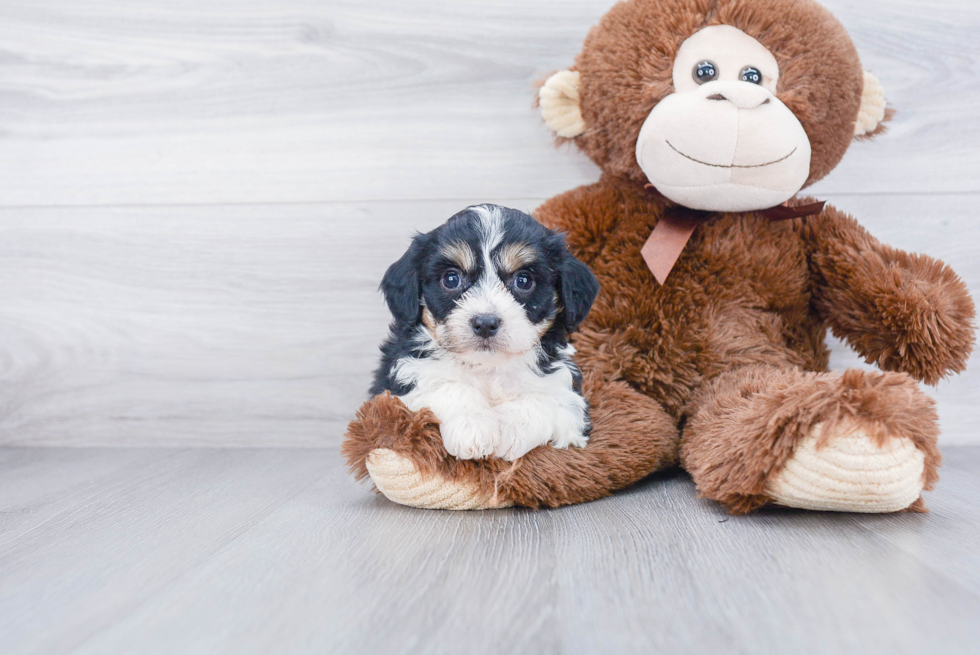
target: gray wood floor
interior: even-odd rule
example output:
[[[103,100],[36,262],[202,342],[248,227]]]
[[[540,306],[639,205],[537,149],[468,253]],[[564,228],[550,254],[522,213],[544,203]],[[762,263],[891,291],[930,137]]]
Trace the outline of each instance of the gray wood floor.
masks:
[[[980,476],[980,447],[949,447],[941,487],[928,496],[931,514],[869,516],[776,510],[729,519],[713,503],[695,499],[692,482],[680,472],[659,475],[614,498],[554,511],[504,510],[482,513],[420,511],[394,505],[350,480],[335,449],[0,449],[0,653],[649,653],[653,652],[792,653],[975,653],[980,636]]]

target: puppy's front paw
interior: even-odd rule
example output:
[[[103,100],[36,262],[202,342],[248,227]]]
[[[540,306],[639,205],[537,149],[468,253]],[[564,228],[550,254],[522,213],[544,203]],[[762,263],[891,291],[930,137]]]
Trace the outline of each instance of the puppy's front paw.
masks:
[[[512,461],[519,458],[534,448],[547,444],[554,427],[554,417],[550,409],[529,402],[511,401],[495,406],[494,410],[498,419],[500,428],[500,438],[494,453],[496,457]]]
[[[585,423],[581,416],[576,416],[567,411],[558,411],[554,433],[550,441],[551,446],[562,449],[570,447],[584,448],[588,442],[588,436],[585,432]]]
[[[481,459],[493,455],[499,439],[499,429],[496,418],[491,412],[477,412],[471,414],[458,416],[441,422],[440,429],[445,447],[448,452],[459,459]]]
[[[578,432],[573,432],[562,437],[557,435],[551,442],[554,447],[563,449],[569,447],[584,448],[588,443],[589,438],[588,435]]]

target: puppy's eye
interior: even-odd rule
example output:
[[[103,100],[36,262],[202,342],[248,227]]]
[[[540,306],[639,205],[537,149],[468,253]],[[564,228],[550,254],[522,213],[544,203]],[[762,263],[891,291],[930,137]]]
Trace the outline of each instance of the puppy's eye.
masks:
[[[460,287],[461,283],[461,275],[459,271],[455,269],[448,269],[443,275],[441,283],[444,288],[448,290],[454,290]]]
[[[762,75],[760,71],[753,67],[750,66],[743,69],[740,74],[741,81],[757,84],[762,84]]]
[[[693,78],[699,85],[717,79],[718,75],[718,70],[714,63],[709,61],[702,61],[696,65],[693,71]]]
[[[535,285],[534,279],[528,273],[522,272],[516,275],[514,279],[514,285],[518,290],[527,292],[533,289]]]

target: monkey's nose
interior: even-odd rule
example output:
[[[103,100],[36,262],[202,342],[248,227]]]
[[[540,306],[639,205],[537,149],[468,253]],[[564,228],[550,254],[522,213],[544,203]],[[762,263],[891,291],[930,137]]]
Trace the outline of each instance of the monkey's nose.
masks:
[[[713,84],[706,99],[712,101],[727,101],[732,103],[740,109],[753,109],[771,102],[772,94],[766,89],[758,85],[746,82],[722,82]]]
[[[475,334],[482,338],[490,338],[496,333],[500,326],[501,320],[498,316],[485,314],[478,315],[471,319],[471,326]]]

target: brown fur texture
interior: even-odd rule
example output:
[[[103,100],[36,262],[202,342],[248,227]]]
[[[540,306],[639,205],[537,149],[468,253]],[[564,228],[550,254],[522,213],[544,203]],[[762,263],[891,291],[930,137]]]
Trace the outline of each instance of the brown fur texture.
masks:
[[[945,375],[963,371],[974,340],[974,305],[964,282],[944,263],[924,255],[911,254],[880,244],[851,218],[829,207],[818,220],[804,222],[803,236],[812,247],[811,271],[814,281],[813,304],[828,321],[834,334],[847,340],[870,363],[874,363],[884,370],[904,371],[933,386]]]
[[[733,214],[692,212],[646,190],[632,151],[641,124],[656,102],[670,91],[670,65],[680,43],[700,27],[724,22],[740,28],[771,49],[780,64],[779,98],[800,118],[814,146],[810,182],[822,178],[839,162],[852,138],[862,87],[861,65],[846,32],[823,8],[809,0],[633,0],[616,5],[590,34],[578,62],[587,132],[575,142],[605,170],[599,182],[561,194],[540,206],[535,215],[547,227],[565,232],[570,250],[591,268],[602,285],[598,299],[574,337],[595,427],[585,449],[538,448],[516,462],[453,460],[443,449],[434,417],[426,411],[415,415],[387,395],[368,402],[351,425],[344,451],[356,475],[365,476],[364,460],[373,447],[391,448],[414,459],[425,473],[469,481],[523,506],[556,506],[599,498],[681,458],[702,494],[738,514],[768,503],[764,488],[817,423],[855,422],[881,441],[906,436],[925,454],[924,486],[936,483],[938,421],[932,402],[918,389],[915,380],[933,384],[947,374],[962,371],[973,347],[975,308],[963,282],[943,263],[924,255],[908,254],[877,242],[851,217],[829,206],[816,216],[773,222],[756,212]],[[659,221],[671,214],[697,219],[699,224],[663,286],[658,284],[641,256],[641,248]],[[827,373],[828,351],[824,342],[828,327],[886,372]],[[923,511],[918,501],[908,511]]]

